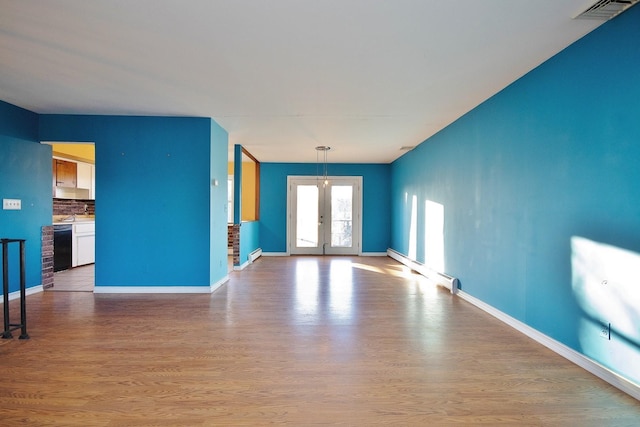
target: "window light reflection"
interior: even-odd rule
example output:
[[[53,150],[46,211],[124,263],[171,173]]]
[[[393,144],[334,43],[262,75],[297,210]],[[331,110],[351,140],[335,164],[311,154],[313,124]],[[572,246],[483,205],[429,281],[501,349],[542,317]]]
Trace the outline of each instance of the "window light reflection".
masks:
[[[640,254],[613,246],[575,236],[571,238],[572,258],[572,287],[575,298],[585,315],[580,322],[579,335],[580,343],[585,354],[631,378],[635,382],[640,383],[640,316],[640,288],[637,283],[640,278]],[[601,337],[602,324],[610,324],[611,339]]]
[[[368,271],[384,274],[385,272],[381,269],[378,267],[370,266],[365,264],[357,263],[352,263],[352,267]]]
[[[424,228],[425,260],[425,265],[432,270],[439,272],[445,272],[444,247],[444,205],[426,199],[425,204],[425,224]]]
[[[345,260],[333,260],[330,265],[329,290],[329,294],[330,314],[333,318],[342,320],[351,318],[353,306],[352,304],[353,282],[353,277],[352,262]]]
[[[302,316],[316,316],[318,311],[319,287],[319,275],[317,262],[313,260],[305,261],[301,260],[296,263],[295,280],[295,302],[296,300],[295,311]]]
[[[417,260],[417,199],[417,195],[412,196],[411,215],[410,223],[409,244],[408,257],[413,260]]]

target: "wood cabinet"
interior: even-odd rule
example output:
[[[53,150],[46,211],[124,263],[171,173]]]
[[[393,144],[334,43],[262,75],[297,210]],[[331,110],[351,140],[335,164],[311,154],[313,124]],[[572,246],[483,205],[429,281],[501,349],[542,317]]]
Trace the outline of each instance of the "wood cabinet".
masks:
[[[53,159],[53,181],[54,187],[61,187],[76,188],[77,184],[77,163],[58,159]]]
[[[53,197],[67,199],[88,199],[95,200],[95,165],[78,161],[65,160],[58,158],[53,158]]]

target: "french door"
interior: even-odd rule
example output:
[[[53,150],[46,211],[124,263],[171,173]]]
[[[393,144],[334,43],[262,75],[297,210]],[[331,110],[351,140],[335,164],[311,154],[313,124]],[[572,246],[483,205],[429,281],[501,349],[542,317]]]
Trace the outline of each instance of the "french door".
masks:
[[[289,253],[294,254],[339,255],[359,255],[361,246],[361,197],[362,177],[329,177],[326,184],[322,180],[315,177],[290,177],[288,179],[288,241]]]

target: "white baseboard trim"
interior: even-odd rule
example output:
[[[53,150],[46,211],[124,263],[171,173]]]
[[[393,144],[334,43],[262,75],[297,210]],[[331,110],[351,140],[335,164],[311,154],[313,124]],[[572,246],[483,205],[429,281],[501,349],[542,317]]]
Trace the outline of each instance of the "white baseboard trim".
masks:
[[[267,256],[265,257],[272,256],[270,257],[285,256],[290,256],[290,254],[286,252],[262,252],[262,256]],[[375,256],[384,257],[389,255],[385,252],[366,252],[362,253],[359,253],[358,256],[371,256],[373,257]]]
[[[617,388],[637,399],[640,400],[640,386],[612,371],[604,366],[582,354],[514,318],[474,297],[464,292],[459,290],[456,295],[498,319],[539,343]]]
[[[229,281],[229,275],[225,275],[223,278],[216,282],[210,285],[210,292],[212,293],[218,289],[223,285]]]
[[[247,267],[249,265],[249,261],[245,261],[244,263],[238,266],[234,265],[233,268],[234,271],[240,271]]]
[[[451,288],[455,290],[455,294],[468,302],[486,312],[563,357],[610,384],[640,401],[640,385],[637,384],[625,378],[586,356],[561,343],[486,303],[456,288]],[[405,265],[422,275],[432,280],[432,272],[420,264],[389,248],[388,256]]]
[[[25,294],[28,295],[34,294],[37,293],[42,292],[44,289],[42,285],[39,285],[32,287],[25,290]],[[18,290],[16,298],[17,297],[19,297],[19,292]]]
[[[391,258],[399,262],[426,277],[433,282],[450,290],[452,294],[457,293],[459,285],[459,280],[456,278],[440,272],[435,271],[416,261],[409,258],[401,253],[389,248],[387,251],[387,255]]]
[[[99,294],[132,294],[136,293],[151,294],[164,294],[173,293],[177,294],[192,293],[211,293],[214,285],[208,286],[94,286],[94,293]]]
[[[28,296],[37,293],[42,292],[44,289],[42,285],[37,285],[25,289],[25,296]],[[8,294],[8,300],[10,301],[21,298],[20,297],[20,291],[18,290],[19,291],[15,291]]]

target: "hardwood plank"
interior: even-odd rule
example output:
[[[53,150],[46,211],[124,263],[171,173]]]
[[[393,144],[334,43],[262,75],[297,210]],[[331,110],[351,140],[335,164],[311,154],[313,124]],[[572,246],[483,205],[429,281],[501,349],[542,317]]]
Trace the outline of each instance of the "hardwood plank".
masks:
[[[261,425],[268,424],[313,425],[443,425],[464,423],[482,425],[637,425],[640,418],[640,403],[469,304],[412,273],[387,257],[285,257],[260,259],[241,272],[233,272],[230,282],[211,295],[110,295],[75,292],[44,292],[27,297],[30,341],[1,340],[0,357],[3,367],[0,388],[0,425],[26,425],[112,426],[171,425]],[[12,302],[12,313],[19,313],[17,305]]]

